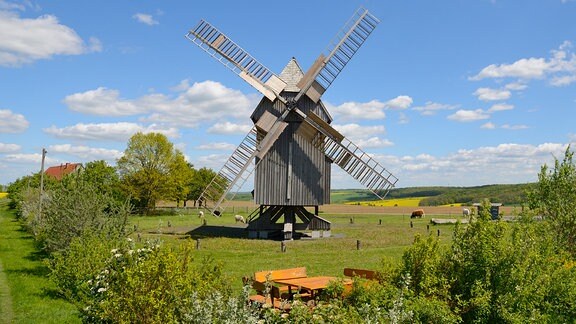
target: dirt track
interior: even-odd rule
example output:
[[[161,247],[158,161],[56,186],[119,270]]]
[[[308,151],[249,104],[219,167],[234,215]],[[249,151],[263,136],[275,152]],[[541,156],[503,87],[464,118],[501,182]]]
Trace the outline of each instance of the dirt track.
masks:
[[[397,215],[410,214],[414,209],[423,208],[427,215],[462,215],[462,208],[474,208],[472,207],[463,207],[457,206],[451,207],[447,206],[437,207],[389,207],[367,206],[348,205],[340,204],[332,204],[330,205],[323,205],[319,207],[319,210],[324,213],[333,214],[395,214]],[[234,201],[229,204],[228,207],[235,207],[246,208],[250,211],[258,207],[253,202],[243,201]],[[500,213],[504,215],[511,215],[515,207],[502,206],[500,209]],[[516,208],[518,212],[520,210]]]

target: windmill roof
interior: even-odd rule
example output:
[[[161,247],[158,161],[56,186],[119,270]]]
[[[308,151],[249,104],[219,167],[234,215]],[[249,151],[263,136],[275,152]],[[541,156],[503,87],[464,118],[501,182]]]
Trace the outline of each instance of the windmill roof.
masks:
[[[297,84],[304,75],[302,70],[294,57],[291,58],[291,59],[281,72],[279,76],[280,80],[281,79],[288,84],[286,86],[283,91],[294,92],[298,92],[301,90],[297,86]]]

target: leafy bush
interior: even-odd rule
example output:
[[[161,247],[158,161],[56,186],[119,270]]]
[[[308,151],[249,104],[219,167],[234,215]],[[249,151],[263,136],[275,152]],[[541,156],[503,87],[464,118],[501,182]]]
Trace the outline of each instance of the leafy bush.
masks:
[[[188,317],[190,309],[194,308],[199,299],[204,300],[219,293],[222,298],[227,298],[231,295],[231,291],[223,274],[221,265],[208,258],[203,259],[199,262],[194,262],[192,255],[192,244],[186,244],[178,248],[162,248],[158,245],[149,243],[145,248],[123,248],[111,250],[105,267],[90,283],[91,299],[88,304],[82,311],[85,320],[91,322],[138,323],[165,323],[181,321]]]
[[[78,177],[66,177],[59,186],[49,192],[48,197],[44,199],[42,213],[31,225],[37,236],[36,238],[45,250],[52,252],[66,249],[69,245],[73,238],[82,236],[83,234],[92,232],[106,235],[109,239],[113,239],[124,236],[124,227],[131,209],[127,203],[119,202],[107,193],[99,190],[93,183],[85,181]]]
[[[88,281],[98,275],[105,266],[110,256],[110,251],[121,246],[127,248],[131,242],[126,239],[114,239],[95,233],[86,233],[83,235],[72,239],[68,249],[53,253],[48,265],[51,271],[50,276],[51,280],[55,282],[61,296],[79,305],[84,305],[87,301],[90,295],[90,289]]]

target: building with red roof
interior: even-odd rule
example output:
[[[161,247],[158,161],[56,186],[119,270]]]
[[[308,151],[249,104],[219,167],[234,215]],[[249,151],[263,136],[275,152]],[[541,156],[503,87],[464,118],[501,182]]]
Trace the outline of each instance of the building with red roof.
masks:
[[[64,176],[78,171],[82,168],[82,164],[80,163],[66,163],[58,166],[54,166],[50,167],[45,170],[45,174],[54,178],[57,180],[61,180]]]

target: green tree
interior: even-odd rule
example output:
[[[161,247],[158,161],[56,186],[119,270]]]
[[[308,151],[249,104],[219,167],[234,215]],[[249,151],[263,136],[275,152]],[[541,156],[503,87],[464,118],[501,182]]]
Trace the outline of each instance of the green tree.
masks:
[[[186,161],[184,156],[181,152],[177,151],[174,161],[171,166],[171,179],[172,197],[176,202],[178,208],[180,205],[180,201],[184,201],[183,202],[185,208],[186,201],[192,188],[191,184],[192,184],[194,177],[195,170],[193,169],[193,165],[187,162]]]
[[[216,178],[216,177],[218,174],[211,169],[204,167],[200,169],[194,171],[193,179],[190,185],[190,191],[187,197],[188,200],[193,200],[195,205],[200,196],[204,190],[210,183],[215,177],[219,184],[216,188],[221,188],[219,194],[222,194],[224,189],[227,185],[226,180],[220,177]]]
[[[556,158],[553,169],[549,169],[548,165],[543,165],[538,176],[539,180],[535,189],[529,193],[529,207],[544,217],[549,222],[553,229],[560,244],[568,248],[573,255],[576,255],[576,165],[573,160],[573,153],[568,146],[563,157],[562,161]]]
[[[98,190],[109,193],[115,198],[122,200],[126,200],[126,196],[120,188],[120,179],[115,167],[109,165],[103,160],[99,160],[86,163],[82,171],[82,178],[86,181],[90,182],[95,185]]]
[[[182,155],[167,138],[164,134],[152,133],[144,134],[140,132],[131,137],[122,157],[118,161],[117,165],[124,190],[132,198],[133,202],[137,207],[141,208],[143,212],[148,213],[154,209],[157,201],[163,199],[172,199],[175,191],[174,186],[174,170],[180,169],[175,166],[182,162]]]

